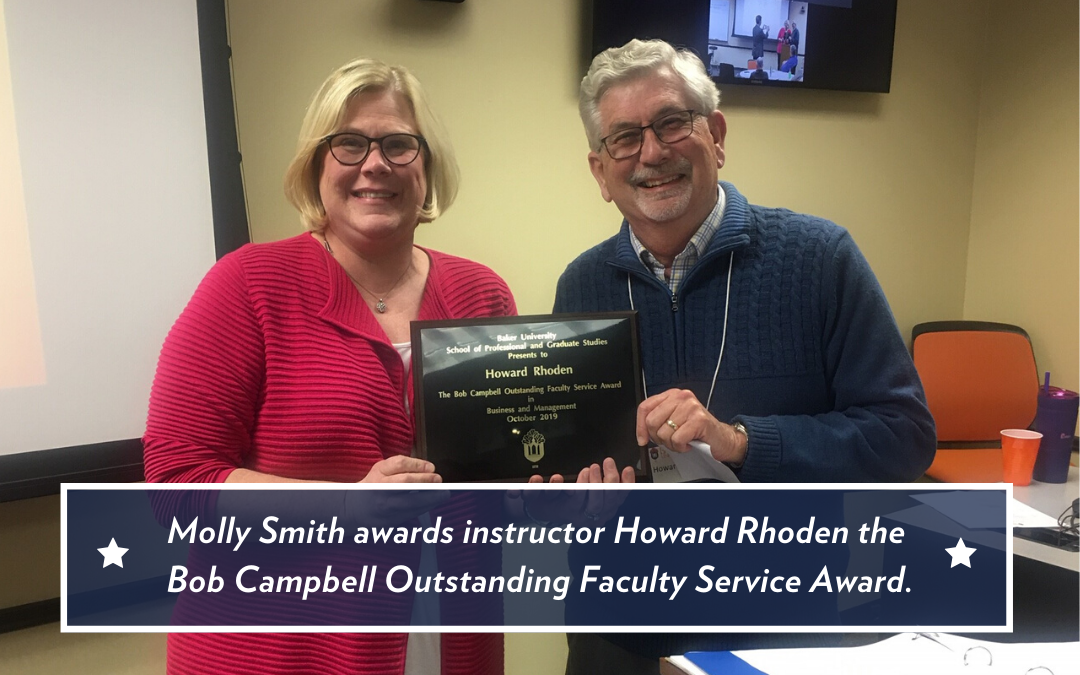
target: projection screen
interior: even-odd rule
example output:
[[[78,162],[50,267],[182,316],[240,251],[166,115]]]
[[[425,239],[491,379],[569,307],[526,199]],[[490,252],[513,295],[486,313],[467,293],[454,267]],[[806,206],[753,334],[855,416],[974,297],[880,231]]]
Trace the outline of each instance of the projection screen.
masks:
[[[141,437],[157,354],[169,328],[216,257],[197,0],[0,0],[0,484],[12,482],[15,455],[38,460],[40,451],[75,447],[77,464],[94,467],[94,448]],[[48,470],[63,475],[66,467],[34,468],[31,479]],[[239,167],[232,127],[232,152]],[[246,233],[246,219],[237,225]]]

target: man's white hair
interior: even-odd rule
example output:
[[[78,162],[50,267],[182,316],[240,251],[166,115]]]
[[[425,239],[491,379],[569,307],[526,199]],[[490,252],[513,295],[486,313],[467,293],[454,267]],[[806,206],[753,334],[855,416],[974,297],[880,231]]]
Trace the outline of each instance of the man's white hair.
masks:
[[[690,105],[699,113],[707,114],[719,109],[720,91],[710,77],[700,58],[692,52],[684,49],[676,49],[663,40],[644,40],[634,39],[620,47],[609,48],[594,58],[588,72],[581,82],[579,98],[579,110],[585,129],[590,149],[599,150],[601,127],[599,103],[605,92],[613,86],[641,77],[668,70],[677,76],[684,84]]]

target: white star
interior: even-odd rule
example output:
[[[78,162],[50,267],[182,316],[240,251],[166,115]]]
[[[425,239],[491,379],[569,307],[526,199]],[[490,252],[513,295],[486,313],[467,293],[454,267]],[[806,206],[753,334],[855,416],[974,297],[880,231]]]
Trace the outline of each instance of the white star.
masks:
[[[103,568],[113,564],[123,568],[122,556],[130,549],[118,547],[113,537],[108,547],[100,548],[96,549],[104,556]]]
[[[957,546],[945,549],[949,553],[952,558],[950,568],[961,564],[971,568],[970,557],[977,549],[965,546],[963,540],[959,538]]]

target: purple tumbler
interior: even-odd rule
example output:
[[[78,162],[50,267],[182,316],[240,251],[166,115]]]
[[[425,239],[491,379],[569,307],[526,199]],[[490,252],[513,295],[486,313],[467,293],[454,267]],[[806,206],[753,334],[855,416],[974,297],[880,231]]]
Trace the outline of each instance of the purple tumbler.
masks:
[[[1032,428],[1043,434],[1033,474],[1035,480],[1047,483],[1066,483],[1068,475],[1070,456],[1080,404],[1080,396],[1075,392],[1055,387],[1044,387],[1039,390],[1037,414]]]

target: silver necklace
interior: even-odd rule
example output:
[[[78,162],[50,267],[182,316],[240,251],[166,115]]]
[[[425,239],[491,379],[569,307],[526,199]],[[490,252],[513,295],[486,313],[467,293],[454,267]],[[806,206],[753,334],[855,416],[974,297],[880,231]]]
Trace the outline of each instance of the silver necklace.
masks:
[[[342,265],[342,268],[348,277],[357,287],[376,299],[374,307],[381,315],[386,312],[388,308],[385,299],[397,288],[408,273],[412,268],[412,259],[405,270],[389,290],[382,294],[375,293],[366,287],[347,270]],[[322,241],[327,252],[332,256],[334,255],[328,240],[323,236]]]

